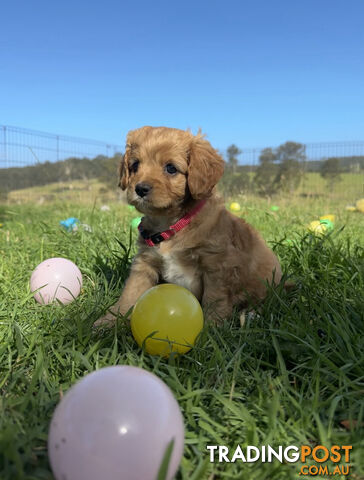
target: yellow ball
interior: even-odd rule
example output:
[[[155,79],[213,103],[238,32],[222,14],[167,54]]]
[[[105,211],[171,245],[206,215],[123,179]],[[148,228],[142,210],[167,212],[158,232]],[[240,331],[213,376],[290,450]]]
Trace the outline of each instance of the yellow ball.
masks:
[[[327,215],[322,216],[321,215],[320,220],[329,220],[333,223],[335,220],[335,215],[329,214]]]
[[[232,202],[229,207],[231,211],[238,212],[242,209],[241,208],[240,204],[236,202]]]
[[[142,346],[145,339],[145,350],[150,354],[168,357],[171,352],[185,353],[189,351],[194,344],[198,335],[203,327],[203,313],[200,304],[194,295],[188,290],[183,287],[173,284],[162,284],[151,288],[144,293],[138,300],[134,307],[131,317],[131,327],[133,335],[139,346]],[[145,338],[154,333],[153,338]]]
[[[311,231],[315,231],[315,230],[320,224],[321,223],[317,220],[318,221],[313,221],[309,223],[308,229]]]
[[[361,212],[364,213],[364,198],[361,199],[356,202],[356,209]]]
[[[309,224],[308,228],[311,232],[317,235],[319,235],[324,234],[327,230],[327,228],[325,224],[321,224],[320,221],[313,221]]]

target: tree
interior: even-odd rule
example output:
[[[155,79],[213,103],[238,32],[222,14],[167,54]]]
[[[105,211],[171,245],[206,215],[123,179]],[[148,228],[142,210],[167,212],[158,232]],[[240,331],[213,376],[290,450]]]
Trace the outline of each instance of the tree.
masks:
[[[298,187],[304,175],[303,163],[306,159],[305,150],[305,145],[297,142],[288,141],[277,148],[276,157],[279,162],[279,170],[275,181],[277,190],[293,193]]]
[[[232,171],[235,173],[237,165],[238,165],[238,160],[237,156],[241,154],[242,152],[236,145],[232,144],[227,150],[227,156],[228,160],[227,162],[229,167],[231,167]]]
[[[121,159],[121,154],[117,152],[114,156],[109,158],[105,157],[102,162],[102,167],[103,167],[101,175],[99,175],[99,180],[107,186],[107,188],[113,189],[117,189],[118,177],[118,167],[120,163]]]
[[[327,188],[333,188],[335,183],[339,182],[342,179],[340,175],[341,170],[340,167],[340,162],[339,158],[333,157],[326,159],[322,164],[320,174],[323,178],[327,180]]]
[[[305,161],[306,157],[305,152],[305,145],[297,142],[288,141],[280,146],[276,149],[276,159],[282,163],[287,160],[296,160],[297,162],[301,162]]]
[[[226,170],[223,176],[218,185],[220,191],[227,197],[235,196],[243,193],[243,194],[248,192],[250,188],[250,180],[249,176],[246,171],[234,173],[231,171]]]
[[[272,148],[267,148],[263,149],[259,157],[259,161],[262,165],[263,164],[271,163],[277,160],[276,155]]]
[[[270,196],[275,193],[274,187],[275,189],[274,181],[277,175],[278,166],[274,164],[276,159],[276,155],[272,148],[264,148],[259,157],[260,164],[257,169],[255,174],[254,181],[257,192],[261,195],[266,196]]]
[[[303,177],[304,172],[301,164],[297,160],[288,158],[281,163],[279,167],[277,175],[275,179],[276,190],[292,193],[297,189]]]
[[[259,159],[260,164],[256,171],[255,180],[256,188],[261,195],[271,196],[279,191],[288,192],[292,192],[297,189],[303,176],[303,170],[302,166],[303,162],[306,158],[304,145],[296,142],[288,142],[281,145],[277,149],[267,148],[262,150]]]

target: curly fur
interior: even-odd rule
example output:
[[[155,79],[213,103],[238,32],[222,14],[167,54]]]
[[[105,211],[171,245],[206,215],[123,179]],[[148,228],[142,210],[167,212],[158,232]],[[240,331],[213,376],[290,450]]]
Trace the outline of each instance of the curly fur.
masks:
[[[281,278],[281,269],[277,259],[255,229],[226,210],[214,187],[223,174],[224,162],[220,155],[200,133],[195,136],[190,132],[171,128],[147,126],[130,132],[127,137],[127,146],[120,168],[120,187],[127,190],[127,200],[146,216],[142,220],[143,228],[153,233],[164,231],[192,208],[202,199],[207,199],[205,205],[186,227],[171,238],[154,247],[149,247],[139,238],[139,251],[133,261],[130,274],[120,298],[107,315],[99,320],[97,324],[114,321],[117,311],[124,315],[135,303],[141,294],[156,284],[163,282],[177,283],[186,287],[197,297],[207,312],[208,318],[218,322],[230,315],[235,306],[242,307],[251,301],[256,302],[265,298],[267,283],[278,283]],[[146,196],[140,197],[136,191],[136,185],[147,185],[150,190]],[[168,164],[172,164],[178,171],[171,175],[166,169]]]

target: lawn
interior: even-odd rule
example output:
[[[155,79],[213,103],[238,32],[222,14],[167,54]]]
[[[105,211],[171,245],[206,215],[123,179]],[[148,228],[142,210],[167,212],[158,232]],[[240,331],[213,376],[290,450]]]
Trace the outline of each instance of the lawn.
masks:
[[[86,205],[90,205],[90,199],[96,198],[105,203],[117,200],[121,190],[106,188],[104,184],[96,179],[89,179],[87,180],[75,180],[71,182],[57,182],[39,186],[10,191],[7,197],[8,203],[13,203],[22,204],[30,202],[34,203],[43,204],[53,203],[56,201]]]
[[[228,319],[222,327],[205,326],[197,346],[186,355],[168,360],[147,355],[135,344],[128,324],[120,320],[114,330],[93,331],[92,324],[118,296],[126,276],[134,249],[135,231],[130,245],[129,225],[133,214],[121,203],[112,203],[110,211],[101,211],[99,202],[90,205],[79,203],[51,203],[43,205],[11,205],[0,207],[0,389],[0,480],[53,479],[47,457],[46,441],[51,416],[63,392],[86,374],[105,366],[119,364],[135,365],[156,373],[172,390],[184,415],[186,434],[184,456],[176,479],[235,479],[278,480],[299,478],[300,463],[210,463],[206,445],[227,445],[232,453],[238,445],[284,445],[352,445],[350,480],[364,478],[364,403],[363,266],[364,214],[345,212],[346,202],[323,196],[315,199],[275,199],[272,203],[281,207],[277,212],[272,212],[266,200],[241,197],[242,215],[259,230],[278,255],[287,277],[294,281],[295,287],[287,292],[281,287],[271,291],[257,318],[248,320],[242,329],[236,317]],[[34,301],[29,289],[30,273],[43,259],[60,255],[74,261],[82,271],[84,280],[83,292],[72,304],[65,306],[41,306]],[[321,214],[336,214],[335,230],[327,236],[316,237],[307,232],[306,225]],[[92,227],[92,231],[66,232],[59,227],[59,221],[73,215]]]

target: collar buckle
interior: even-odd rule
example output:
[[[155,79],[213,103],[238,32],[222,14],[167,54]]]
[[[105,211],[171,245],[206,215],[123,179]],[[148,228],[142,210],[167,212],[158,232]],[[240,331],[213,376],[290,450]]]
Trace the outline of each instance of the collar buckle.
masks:
[[[148,238],[155,244],[158,244],[165,240],[164,239],[163,236],[159,233],[157,233],[152,235]]]

